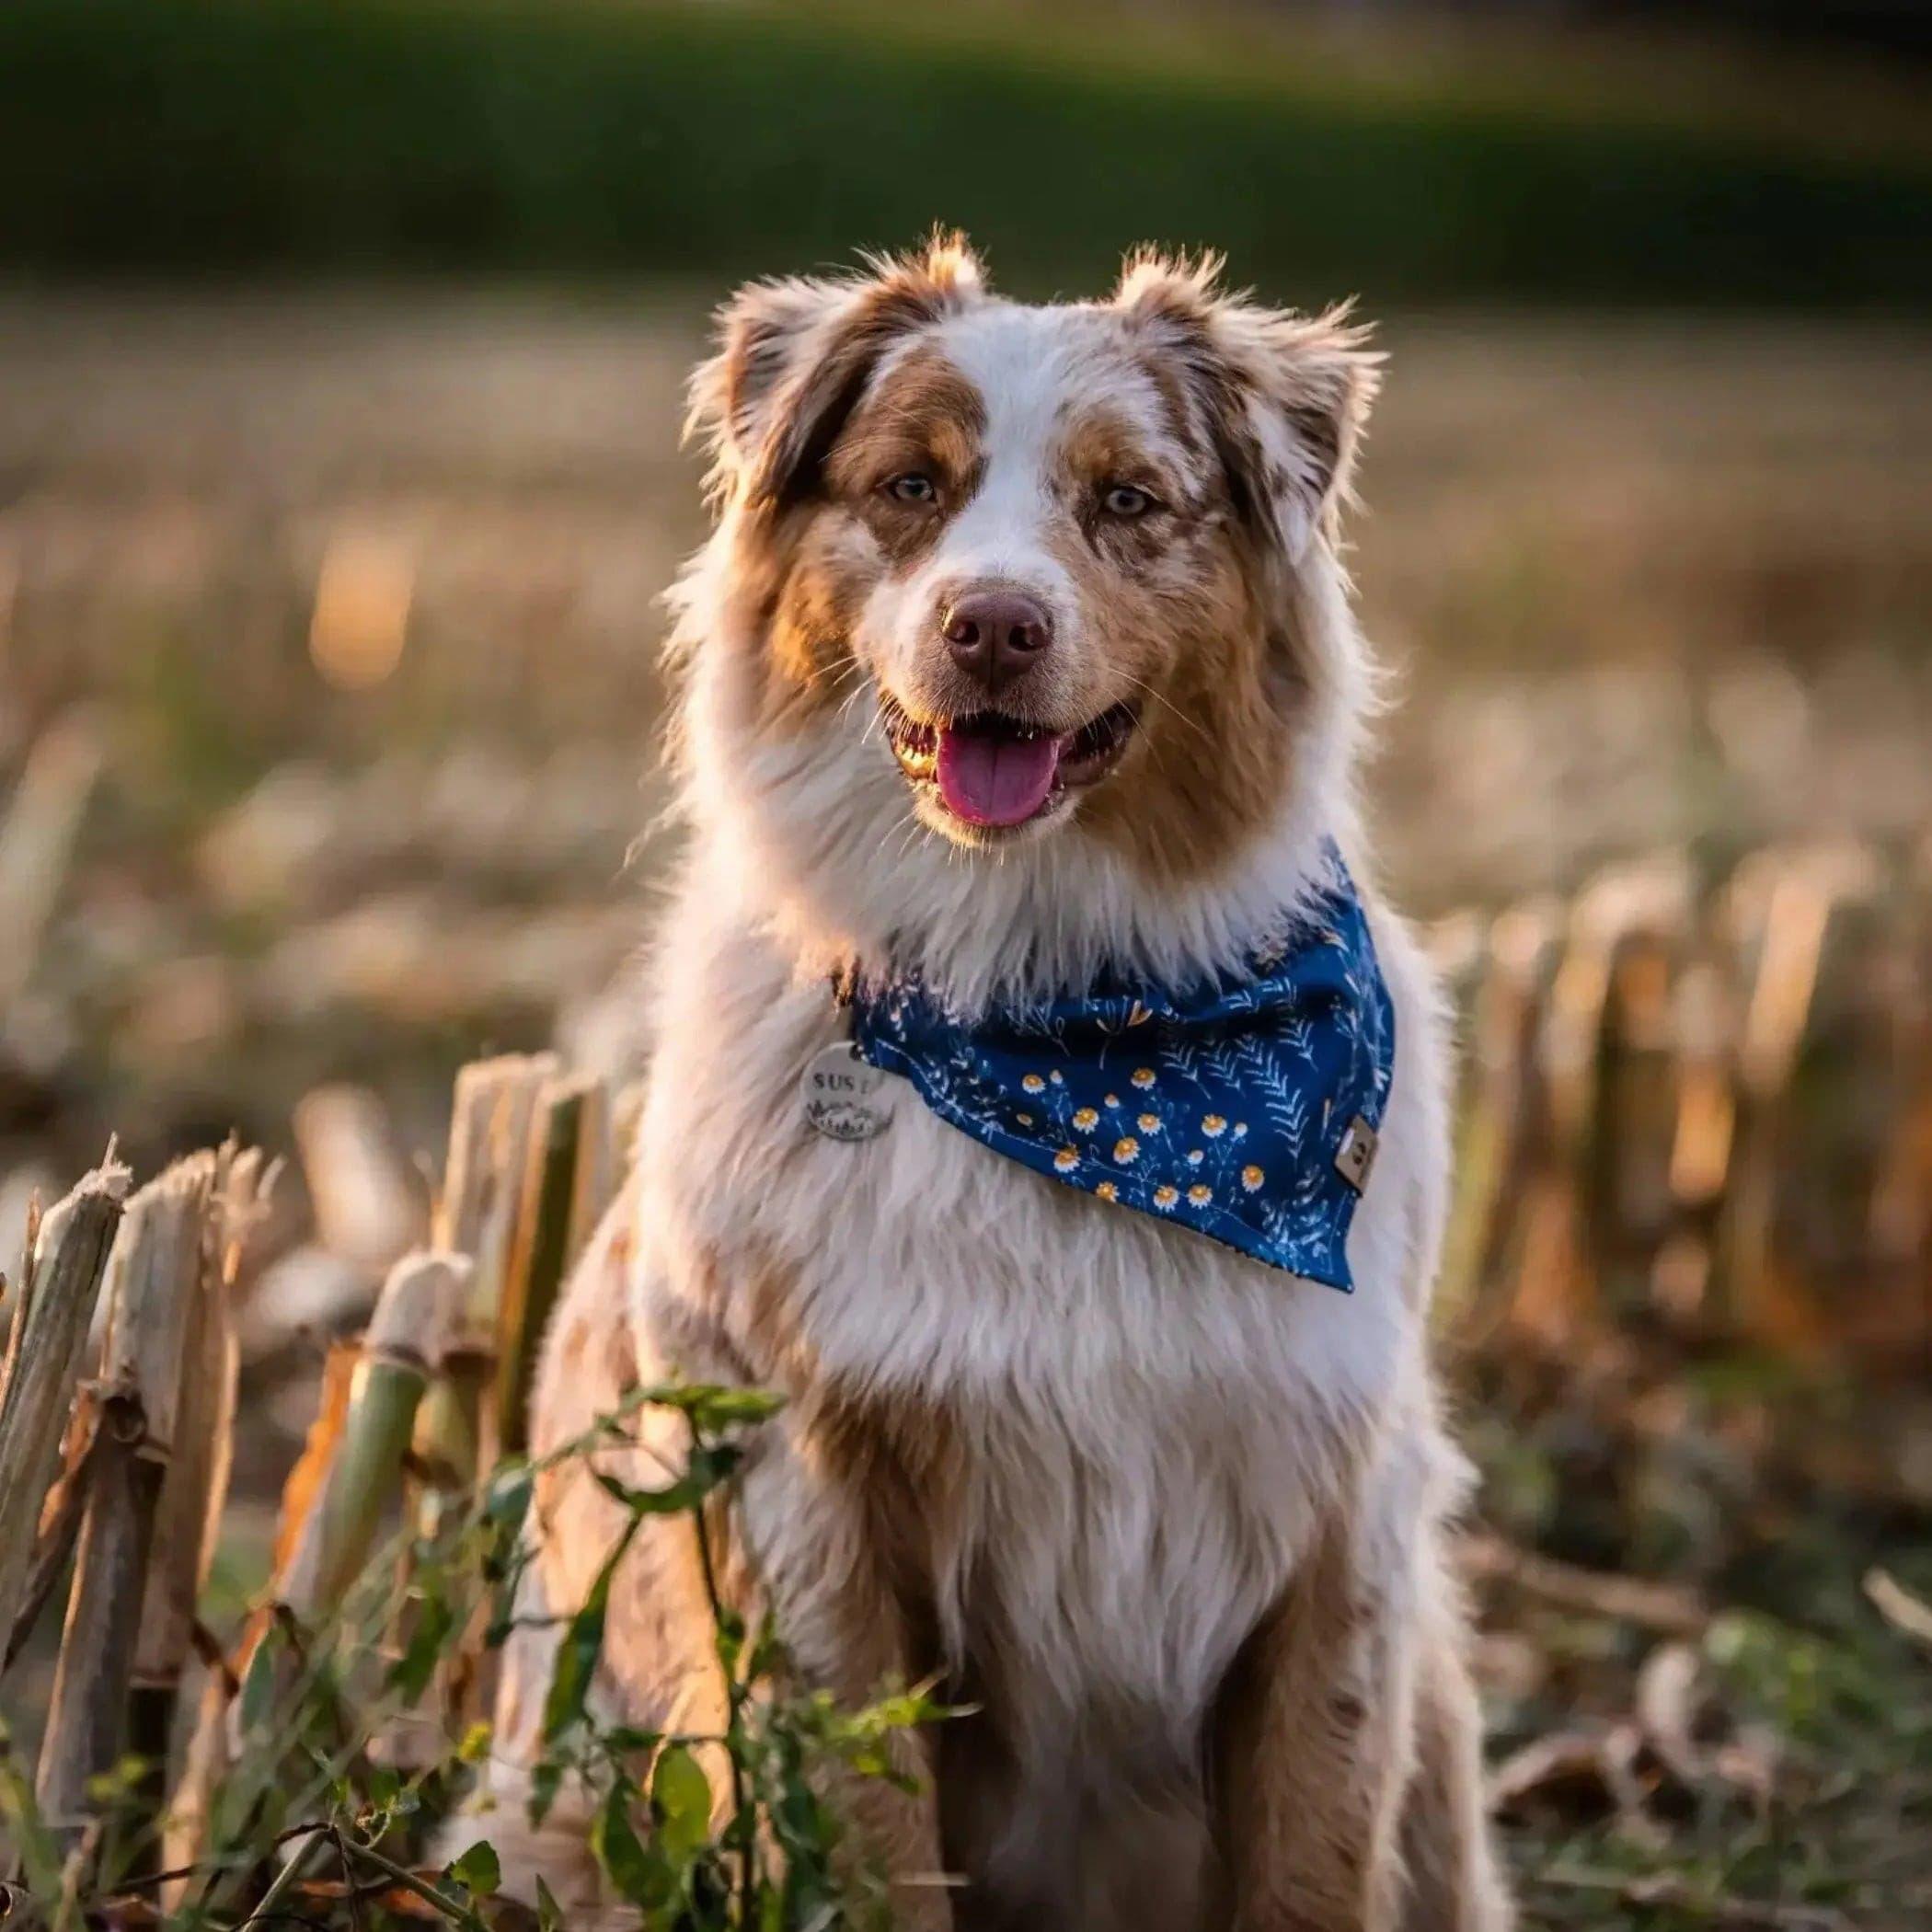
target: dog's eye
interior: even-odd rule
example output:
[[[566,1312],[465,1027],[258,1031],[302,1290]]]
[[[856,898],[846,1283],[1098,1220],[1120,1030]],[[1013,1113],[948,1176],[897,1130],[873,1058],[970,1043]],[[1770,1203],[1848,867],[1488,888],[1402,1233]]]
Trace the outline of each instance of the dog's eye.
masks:
[[[1144,515],[1156,507],[1156,500],[1149,492],[1136,486],[1126,484],[1115,484],[1107,488],[1101,496],[1101,507],[1108,515],[1125,520],[1134,519]]]
[[[885,486],[885,493],[899,502],[919,505],[930,505],[937,501],[937,488],[930,476],[918,472],[909,472],[892,477]]]

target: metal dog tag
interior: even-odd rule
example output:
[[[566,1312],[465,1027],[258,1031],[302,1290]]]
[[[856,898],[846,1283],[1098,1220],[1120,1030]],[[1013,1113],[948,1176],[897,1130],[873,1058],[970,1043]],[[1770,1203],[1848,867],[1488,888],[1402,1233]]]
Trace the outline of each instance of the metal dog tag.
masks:
[[[863,1060],[852,1041],[839,1041],[821,1051],[808,1065],[801,1083],[801,1099],[806,1121],[819,1133],[841,1142],[862,1142],[878,1136],[891,1123],[895,1102],[891,1075]]]

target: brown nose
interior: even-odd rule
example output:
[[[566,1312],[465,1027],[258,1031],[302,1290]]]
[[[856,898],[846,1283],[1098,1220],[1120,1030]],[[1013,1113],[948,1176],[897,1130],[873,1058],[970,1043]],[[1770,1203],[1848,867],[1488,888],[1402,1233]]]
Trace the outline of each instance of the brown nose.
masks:
[[[1042,656],[1051,642],[1052,627],[1048,615],[1037,602],[1015,591],[979,591],[961,597],[945,614],[944,633],[950,653],[960,669],[995,692],[1028,669]]]

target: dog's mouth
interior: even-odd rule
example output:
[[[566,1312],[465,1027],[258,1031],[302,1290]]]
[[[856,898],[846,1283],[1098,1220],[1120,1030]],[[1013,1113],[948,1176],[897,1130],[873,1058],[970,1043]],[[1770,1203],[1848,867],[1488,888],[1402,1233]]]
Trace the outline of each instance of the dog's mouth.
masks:
[[[903,772],[915,786],[931,787],[950,816],[976,829],[1010,829],[1040,818],[1073,790],[1097,783],[1118,761],[1137,722],[1137,713],[1128,703],[1116,704],[1075,730],[1056,731],[994,710],[981,711],[937,725],[915,720],[889,696],[880,704],[887,736]]]

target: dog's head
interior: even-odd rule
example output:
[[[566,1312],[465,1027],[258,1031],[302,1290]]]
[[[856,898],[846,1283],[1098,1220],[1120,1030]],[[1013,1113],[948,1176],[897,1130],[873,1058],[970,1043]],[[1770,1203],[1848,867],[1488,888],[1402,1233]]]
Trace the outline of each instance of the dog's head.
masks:
[[[889,772],[898,811],[960,847],[1006,849],[1087,834],[1133,866],[1172,877],[1214,868],[1280,810],[1301,744],[1330,686],[1348,682],[1326,612],[1341,602],[1333,527],[1374,382],[1374,359],[1340,314],[1305,318],[1219,292],[1213,267],[1137,256],[1108,300],[1034,308],[995,298],[963,242],[947,239],[856,280],[788,280],[746,287],[720,313],[719,351],[696,374],[692,422],[711,450],[720,512],[708,625],[732,638],[738,723],[756,739],[832,737],[865,760],[847,767],[873,798]]]

